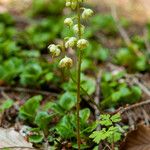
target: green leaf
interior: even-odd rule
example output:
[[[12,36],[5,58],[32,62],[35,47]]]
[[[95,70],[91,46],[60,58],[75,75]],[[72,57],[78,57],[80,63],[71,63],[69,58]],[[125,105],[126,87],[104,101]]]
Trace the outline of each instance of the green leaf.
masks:
[[[63,117],[60,121],[55,128],[57,132],[62,138],[66,139],[74,137],[76,137],[76,134],[70,121],[71,121],[71,118],[67,115]]]
[[[0,110],[3,111],[10,108],[14,103],[14,101],[10,99],[6,100],[0,107]]]
[[[29,141],[32,143],[41,143],[43,141],[44,137],[43,135],[33,135],[29,136]]]
[[[93,141],[97,143],[98,144],[99,144],[101,140],[105,140],[107,137],[106,130],[104,127],[102,130],[98,131],[94,131],[90,136],[90,138],[93,138]]]
[[[109,126],[112,125],[112,121],[110,119],[110,115],[108,114],[104,115],[99,116],[101,117],[100,120],[100,124],[105,126]]]
[[[129,88],[125,87],[120,87],[119,91],[121,95],[121,97],[125,96],[123,97],[130,95],[131,94],[131,90],[130,92]]]
[[[40,127],[39,128],[43,129],[41,130],[47,129],[49,124],[52,119],[52,115],[50,115],[46,112],[45,112],[41,111],[43,112],[38,112],[35,118],[35,122],[34,120],[35,124],[36,124]]]
[[[108,138],[107,139],[109,143],[113,143],[119,141],[121,138],[121,133],[119,132],[119,128],[114,126],[112,126],[108,129],[107,134],[108,132]]]
[[[34,84],[36,85],[40,82],[37,82],[43,74],[41,65],[36,62],[31,62],[27,64],[24,69],[20,76],[20,83],[25,86],[28,85],[34,85]]]
[[[85,150],[89,148],[90,147],[86,144],[87,145],[81,144],[80,147],[81,150],[84,150],[85,148]],[[71,146],[75,149],[78,149],[78,147],[77,143],[76,143]]]
[[[76,93],[72,92],[67,92],[62,95],[61,96],[59,100],[59,104],[63,109],[68,111],[76,105]]]
[[[80,118],[83,123],[87,122],[88,119],[90,115],[90,109],[86,108],[82,110],[80,110]]]
[[[112,74],[108,72],[105,72],[102,76],[102,80],[107,81],[107,82],[112,80]]]
[[[35,96],[29,99],[24,105],[20,107],[19,113],[21,118],[25,120],[28,120],[33,122],[34,119],[36,115],[38,109],[40,105],[40,101],[42,100],[42,96],[40,95],[36,96]]]
[[[81,85],[84,90],[87,91],[88,94],[90,95],[94,93],[96,84],[94,79],[89,77],[82,74],[81,77]]]
[[[104,48],[100,48],[97,54],[98,60],[105,61],[107,60],[108,56],[108,50]]]
[[[115,122],[120,122],[121,121],[121,117],[120,114],[116,114],[111,117],[112,122],[117,123]]]
[[[122,95],[121,96],[121,92],[117,91],[117,92],[112,93],[111,98],[112,96],[112,101],[115,102],[119,101],[119,99],[120,99]]]
[[[54,76],[55,75],[51,72],[47,73],[45,76],[45,80],[48,81],[52,80]]]
[[[136,86],[132,86],[131,89],[133,93],[132,95],[134,95],[134,96],[137,100],[141,97],[142,93],[142,91],[140,87]]]
[[[145,56],[140,56],[137,61],[136,64],[136,68],[140,71],[145,71],[143,70],[147,69],[147,61]]]

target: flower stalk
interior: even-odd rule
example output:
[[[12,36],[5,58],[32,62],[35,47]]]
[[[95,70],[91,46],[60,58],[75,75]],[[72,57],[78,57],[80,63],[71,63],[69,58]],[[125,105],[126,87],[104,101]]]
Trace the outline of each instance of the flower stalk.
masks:
[[[78,60],[77,75],[77,103],[76,107],[77,115],[77,139],[78,149],[80,150],[81,141],[80,136],[80,113],[79,115],[80,107],[80,95],[81,79],[81,70],[82,58],[81,54],[82,55],[80,48],[78,51]],[[78,28],[79,32],[78,33],[78,40],[82,39],[81,38],[81,24],[80,9],[80,2],[77,0],[77,12]]]
[[[72,9],[76,11],[76,17],[67,18],[64,20],[64,24],[70,29],[72,28],[75,33],[75,37],[65,37],[64,40],[63,45],[58,45],[52,44],[48,47],[52,55],[52,56],[56,57],[60,56],[61,52],[65,53],[68,48],[75,49],[73,48],[77,48],[77,71],[76,69],[77,75],[77,82],[76,80],[77,86],[77,101],[76,105],[77,123],[77,140],[78,150],[80,150],[81,145],[80,128],[80,113],[79,115],[80,110],[81,92],[81,90],[83,90],[81,86],[81,71],[82,57],[82,53],[84,53],[84,49],[86,49],[88,45],[88,41],[87,40],[82,38],[85,28],[84,25],[81,24],[81,19],[87,20],[87,19],[93,15],[93,11],[90,9],[88,9],[81,7],[82,2],[84,2],[84,0],[66,0],[66,7],[70,7]],[[64,55],[61,59],[59,63],[59,67],[63,69],[70,69],[73,65],[73,60],[69,57],[66,55]],[[85,93],[87,92],[84,89]]]

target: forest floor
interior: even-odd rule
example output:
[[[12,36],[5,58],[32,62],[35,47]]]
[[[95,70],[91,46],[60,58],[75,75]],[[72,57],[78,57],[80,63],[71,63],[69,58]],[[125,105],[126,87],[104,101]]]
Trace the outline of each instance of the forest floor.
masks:
[[[122,116],[123,123],[127,123],[132,130],[134,129],[137,123],[146,122],[149,127],[150,115],[150,71],[146,68],[147,64],[150,65],[149,55],[150,51],[150,45],[148,41],[147,37],[149,33],[147,30],[147,21],[150,17],[150,13],[149,6],[150,1],[144,0],[120,0],[116,2],[112,0],[107,2],[104,0],[94,0],[94,4],[97,10],[102,13],[107,12],[112,15],[118,32],[114,34],[110,32],[111,28],[107,30],[94,33],[94,37],[104,48],[112,50],[110,52],[109,60],[105,62],[97,60],[93,62],[97,65],[97,70],[101,69],[105,71],[111,72],[112,76],[117,74],[119,72],[127,72],[122,77],[118,77],[117,81],[110,81],[113,87],[117,83],[119,86],[113,91],[115,92],[122,82],[126,83],[128,88],[131,88],[133,86],[137,86],[141,89],[142,93],[140,98],[137,102],[130,104],[124,104],[121,107],[117,105],[114,111],[109,110],[111,115],[119,111]],[[62,92],[60,87],[56,87],[55,82],[50,85],[48,85],[41,87],[37,84],[37,88],[28,87],[28,85],[23,87],[19,85],[18,87],[14,87],[0,80],[0,94],[2,103],[7,99],[15,99],[15,104],[8,109],[5,110],[0,116],[0,149],[5,146],[14,148],[19,146],[21,150],[22,145],[24,150],[34,149],[31,143],[27,142],[26,136],[23,138],[17,133],[22,131],[23,123],[25,122],[20,122],[16,119],[18,115],[19,108],[27,100],[32,96],[39,94],[43,95],[43,100],[41,104],[42,106],[50,99],[55,100],[58,95]],[[22,16],[22,13],[30,9],[31,0],[0,0],[0,12],[11,11],[14,16],[17,22],[15,28],[17,27],[19,31],[25,28],[29,24],[27,20],[23,20],[25,16]],[[117,51],[121,46],[125,47],[134,52],[130,55],[137,58],[134,59],[146,58],[146,63],[143,70],[132,72],[131,70],[133,69],[132,62],[126,62],[120,65],[113,63],[111,59],[116,55]],[[149,142],[150,133],[149,128],[144,128],[143,126],[138,129],[133,135],[137,134],[140,135],[142,131],[146,136],[146,132],[149,133],[146,137],[146,144],[150,143]],[[93,73],[90,69],[85,71],[86,75],[92,76],[99,84],[98,80],[102,78],[102,75],[98,73]],[[120,24],[120,17],[125,16],[128,20],[132,21],[131,26],[125,27]],[[42,50],[41,54],[41,58],[44,63],[46,62],[50,62],[50,57],[48,53]],[[95,91],[91,94],[96,100],[98,95],[98,99],[101,100],[101,90],[97,84],[96,87],[100,91]],[[131,138],[133,136],[129,135],[129,143],[135,147],[136,143],[135,145]],[[66,144],[58,143],[62,146],[62,150],[66,150],[67,148]],[[58,122],[58,116],[52,120],[52,124]],[[142,139],[137,135],[137,141],[142,145]],[[91,109],[92,106],[86,103],[86,105],[93,111],[95,111],[95,107]],[[137,50],[132,42],[137,44],[140,48]],[[33,46],[29,48],[36,47],[37,46],[30,44],[30,38],[28,44]],[[21,47],[26,47],[23,42],[18,40],[23,46]],[[33,33],[32,34],[32,30],[28,30],[31,31],[31,36],[37,32]],[[93,115],[90,119],[92,120],[95,116]],[[58,70],[58,77],[61,74]],[[133,40],[134,35],[138,35]],[[128,145],[126,140],[124,144]],[[132,61],[132,57],[128,59]],[[85,102],[86,96],[83,98]],[[123,148],[121,150],[129,150]],[[109,28],[109,23],[106,22]],[[135,98],[137,95],[132,96]],[[37,31],[36,27],[34,31]],[[93,4],[93,0],[91,3]],[[15,149],[19,150],[18,148]]]

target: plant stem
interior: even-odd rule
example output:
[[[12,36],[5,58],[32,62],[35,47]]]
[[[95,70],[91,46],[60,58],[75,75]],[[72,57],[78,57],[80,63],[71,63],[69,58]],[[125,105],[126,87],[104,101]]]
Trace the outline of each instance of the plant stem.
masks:
[[[89,95],[87,91],[81,86],[80,85],[80,89],[83,91],[81,92],[85,92],[83,93],[87,95],[86,96],[90,99],[88,100],[92,102],[91,103],[95,105],[98,110],[101,111],[101,110],[98,104],[96,104],[96,103],[91,95]],[[77,84],[77,82],[72,76],[70,72],[70,77],[73,82]]]
[[[80,118],[79,114],[80,108],[80,94],[81,78],[81,70],[82,56],[80,48],[78,51],[78,61],[77,76],[77,103],[76,107],[77,115],[77,138],[78,150],[80,150],[81,141],[80,136]],[[78,31],[79,29],[78,35],[78,39],[81,39],[81,25],[80,10],[80,4],[78,0],[77,1],[77,11],[78,27]]]

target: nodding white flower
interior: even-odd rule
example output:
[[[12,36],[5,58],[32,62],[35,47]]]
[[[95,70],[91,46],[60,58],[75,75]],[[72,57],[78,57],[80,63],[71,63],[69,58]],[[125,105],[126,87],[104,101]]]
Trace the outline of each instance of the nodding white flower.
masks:
[[[71,2],[67,1],[69,2],[66,2],[66,7],[70,7],[71,6]]]
[[[64,20],[64,24],[70,27],[73,25],[73,20],[71,18],[67,18]]]
[[[72,59],[66,56],[59,62],[59,67],[62,68],[71,68],[73,64],[73,63]]]
[[[79,31],[78,24],[77,24],[73,26],[73,29],[76,34],[79,34]],[[80,31],[82,35],[84,32],[85,28],[82,24],[80,28],[82,29]]]
[[[85,9],[84,7],[84,10],[82,14],[82,18],[85,19],[87,19],[92,16],[94,12],[92,11],[94,10],[89,9]]]
[[[75,46],[77,41],[77,38],[75,37],[71,37],[71,39],[70,37],[66,43],[65,44],[66,49],[67,48],[71,47],[71,48]]]
[[[72,9],[76,9],[77,5],[77,2],[75,1],[71,3],[71,7]]]
[[[52,44],[48,46],[48,48],[54,57],[55,56],[59,56],[61,51],[58,47],[57,45],[53,44]]]
[[[79,41],[78,39],[77,46],[79,49],[83,49],[87,47],[88,45],[88,41],[84,39],[80,39]]]

